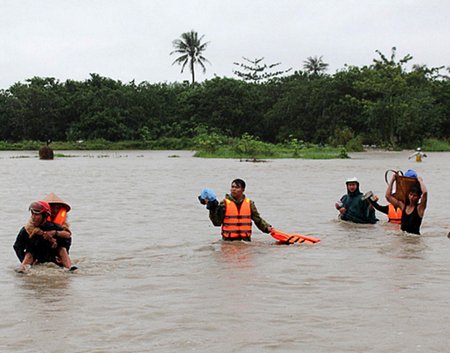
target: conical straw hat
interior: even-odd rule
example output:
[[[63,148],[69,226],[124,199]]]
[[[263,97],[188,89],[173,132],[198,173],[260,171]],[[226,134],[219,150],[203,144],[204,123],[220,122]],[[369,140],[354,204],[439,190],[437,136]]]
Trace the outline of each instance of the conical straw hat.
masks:
[[[66,206],[67,208],[67,212],[69,212],[71,208],[71,206],[56,195],[55,193],[51,192],[51,193],[47,195],[44,199],[44,201],[47,201],[50,205],[53,204],[61,204]]]

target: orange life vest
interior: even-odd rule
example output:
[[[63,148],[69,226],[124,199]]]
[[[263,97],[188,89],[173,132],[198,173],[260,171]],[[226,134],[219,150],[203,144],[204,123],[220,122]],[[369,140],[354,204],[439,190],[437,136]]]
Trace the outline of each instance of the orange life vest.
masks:
[[[395,208],[392,204],[388,204],[388,216],[389,222],[399,224],[401,224],[402,212],[401,208],[397,208],[397,211]]]
[[[239,210],[235,202],[228,199],[224,199],[225,205],[225,214],[222,226],[222,234],[223,238],[230,240],[238,240],[240,239],[249,240],[251,236],[252,230],[251,209],[250,205],[251,205],[250,199],[245,198],[242,203]]]
[[[61,207],[57,214],[53,220],[49,217],[48,220],[52,222],[57,224],[62,225],[64,224],[67,216],[67,210],[65,207]]]

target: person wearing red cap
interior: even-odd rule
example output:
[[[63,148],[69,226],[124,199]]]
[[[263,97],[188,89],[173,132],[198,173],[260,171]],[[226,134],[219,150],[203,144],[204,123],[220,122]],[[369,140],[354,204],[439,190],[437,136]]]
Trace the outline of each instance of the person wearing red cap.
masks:
[[[29,207],[31,214],[30,220],[27,223],[20,231],[13,246],[17,256],[21,262],[21,266],[19,268],[19,272],[25,272],[29,266],[35,263],[53,262],[57,263],[56,258],[60,257],[63,267],[70,263],[70,258],[67,262],[66,254],[61,250],[64,246],[60,244],[68,241],[63,232],[63,228],[59,225],[46,220],[51,214],[51,209],[49,203],[41,200],[32,203]],[[72,266],[67,269],[72,270],[77,268]]]

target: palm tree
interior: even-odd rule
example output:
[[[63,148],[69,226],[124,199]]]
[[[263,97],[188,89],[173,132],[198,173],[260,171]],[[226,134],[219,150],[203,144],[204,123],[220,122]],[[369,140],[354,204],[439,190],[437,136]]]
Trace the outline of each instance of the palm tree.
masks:
[[[322,56],[319,57],[316,56],[312,57],[308,57],[304,62],[303,69],[311,75],[317,76],[322,73],[326,71],[329,65],[322,60]]]
[[[175,49],[169,54],[171,55],[175,53],[182,54],[177,58],[176,58],[172,64],[173,65],[176,63],[182,65],[181,69],[181,73],[183,73],[185,67],[189,62],[189,67],[192,77],[192,85],[195,81],[195,73],[194,66],[197,64],[201,66],[205,74],[206,70],[204,63],[209,62],[202,54],[205,50],[209,42],[201,43],[204,36],[198,37],[198,33],[193,30],[189,31],[182,34],[180,38],[175,40],[172,42]]]

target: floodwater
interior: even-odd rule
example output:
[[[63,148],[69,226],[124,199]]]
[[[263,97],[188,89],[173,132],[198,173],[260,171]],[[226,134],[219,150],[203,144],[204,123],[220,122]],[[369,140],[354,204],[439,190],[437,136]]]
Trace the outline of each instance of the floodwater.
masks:
[[[450,243],[449,198],[450,153],[429,153],[421,164],[408,159],[409,152],[372,152],[353,154],[350,160],[275,160],[264,163],[252,163],[233,160],[193,158],[191,152],[161,151],[74,152],[65,150],[64,156],[51,161],[39,161],[36,152],[0,152],[1,212],[0,243],[0,352],[121,352],[295,352],[324,353],[375,352],[379,353],[448,352],[450,344]],[[377,214],[380,221],[377,225],[353,225],[338,221],[334,204],[345,192],[345,178],[359,177],[362,192],[372,190],[383,198],[386,187],[384,172],[388,169],[415,169],[423,178],[429,190],[429,201],[420,236],[405,235],[387,223],[385,214]],[[52,265],[36,265],[26,274],[15,273],[18,263],[12,248],[15,237],[29,216],[27,208],[31,201],[42,198],[52,190],[73,206],[69,216],[73,231],[72,260],[80,267],[76,273],[69,273]],[[203,187],[211,187],[219,196],[228,192],[231,180],[238,177],[247,181],[246,195],[254,200],[262,216],[280,231],[310,235],[321,239],[321,243],[313,245],[277,245],[273,238],[255,229],[252,243],[220,241],[220,228],[212,227],[205,208],[198,203],[197,196]]]

